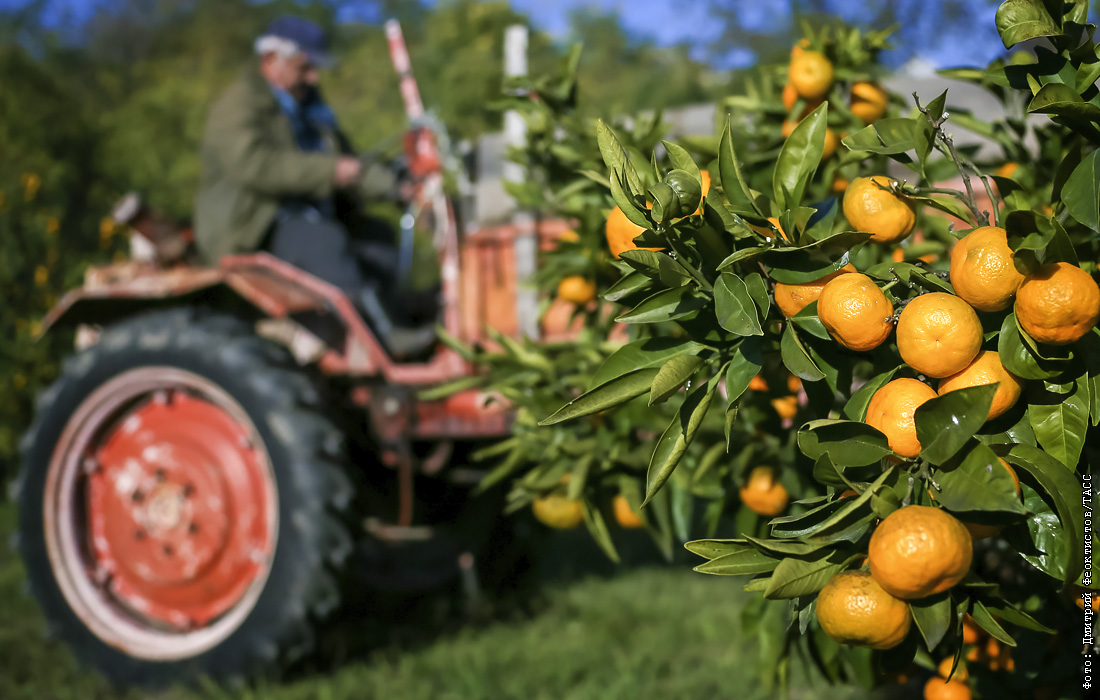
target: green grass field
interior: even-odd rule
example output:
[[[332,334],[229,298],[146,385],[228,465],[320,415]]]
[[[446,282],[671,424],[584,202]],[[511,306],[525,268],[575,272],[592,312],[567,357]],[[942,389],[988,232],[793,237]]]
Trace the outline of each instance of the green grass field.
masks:
[[[5,546],[0,546],[0,698],[7,700],[126,700],[151,697],[161,700],[366,700],[374,697],[389,700],[541,700],[752,699],[773,697],[751,681],[756,655],[755,641],[739,636],[739,616],[744,594],[735,580],[692,573],[688,567],[644,566],[612,576],[583,575],[546,584],[526,605],[497,604],[488,615],[466,625],[439,624],[363,653],[348,653],[323,671],[298,669],[282,682],[267,682],[247,688],[172,689],[153,695],[115,690],[94,672],[79,668],[61,642],[46,639],[43,620],[34,602],[23,595],[24,577],[18,558]],[[812,689],[796,678],[791,700],[867,698],[869,694],[823,687]],[[5,503],[0,506],[0,543],[7,541],[14,524],[14,508]],[[567,533],[567,545],[583,544],[583,533]]]

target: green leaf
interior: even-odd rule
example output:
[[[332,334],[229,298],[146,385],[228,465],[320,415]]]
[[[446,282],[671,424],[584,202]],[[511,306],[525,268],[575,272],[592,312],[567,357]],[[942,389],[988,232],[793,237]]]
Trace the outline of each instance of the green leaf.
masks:
[[[846,467],[864,466],[876,463],[883,457],[892,454],[886,436],[873,427],[861,422],[826,419],[808,421],[797,433],[797,443],[802,452],[812,460],[816,460],[824,454],[828,454],[834,463]]]
[[[1069,583],[1076,582],[1083,569],[1083,554],[1085,538],[1084,525],[1085,512],[1081,500],[1082,488],[1074,474],[1061,463],[1038,448],[1026,445],[1014,445],[1005,453],[1000,454],[1011,464],[1022,469],[1032,476],[1051,500],[1063,528],[1063,537],[1059,538],[1065,545],[1065,580]]]
[[[817,308],[817,302],[815,299],[791,318],[791,322],[795,324],[801,329],[813,336],[825,340],[830,340],[830,336],[825,328],[818,315]]]
[[[1087,381],[1089,386],[1091,426],[1100,425],[1100,329],[1094,329],[1092,333],[1088,334],[1078,342],[1078,346],[1085,363]]]
[[[678,287],[691,277],[687,271],[667,254],[655,251],[639,249],[622,251],[620,258],[633,268],[650,277],[658,279],[667,287]]]
[[[859,390],[855,392],[844,406],[843,413],[849,420],[858,421],[863,421],[870,400],[875,392],[891,380],[901,366],[899,366],[886,372],[880,373],[865,383]]]
[[[677,216],[687,216],[697,211],[702,199],[702,188],[697,167],[695,175],[685,170],[675,169],[667,174],[664,181],[677,196],[679,207]]]
[[[1015,641],[1000,625],[984,605],[979,601],[973,601],[973,605],[970,614],[976,624],[985,630],[993,637],[1005,644],[1013,647],[1017,646]]]
[[[688,354],[681,354],[672,357],[661,366],[651,385],[649,404],[651,406],[665,401],[673,395],[704,365],[704,361],[696,355]]]
[[[935,497],[947,509],[955,512],[968,511],[999,511],[1023,515],[1026,511],[1010,475],[1002,466],[996,454],[986,445],[978,442],[955,469],[937,471],[934,478],[941,490]]]
[[[628,190],[620,171],[612,169],[609,175],[612,196],[616,204],[621,210],[628,220],[644,229],[649,229],[652,225],[641,209],[635,195]]]
[[[782,146],[773,171],[773,194],[779,211],[798,208],[801,204],[802,197],[806,184],[816,170],[822,158],[827,125],[828,102],[823,102],[797,125]]]
[[[953,391],[929,400],[915,410],[915,420],[917,436],[922,447],[920,455],[933,464],[940,465],[955,455],[968,440],[975,435],[986,421],[991,403],[999,383]]]
[[[702,183],[700,169],[691,156],[684,148],[675,143],[663,140],[662,142],[667,152],[669,159],[674,169],[682,170],[688,173],[701,185]]]
[[[1090,406],[1090,387],[1086,375],[1081,375],[1073,382],[1061,385],[1045,381],[1041,387],[1037,381],[1028,387],[1028,416],[1039,445],[1052,457],[1063,463],[1071,470],[1075,470],[1080,459],[1087,431]]]
[[[707,300],[693,294],[691,289],[685,286],[661,291],[643,300],[632,310],[619,316],[615,320],[622,323],[654,323],[678,319],[693,314],[706,306]]]
[[[916,146],[913,137],[914,130],[917,124],[915,120],[910,118],[887,118],[881,119],[843,139],[842,144],[853,151],[860,152],[864,151],[884,155],[897,155],[912,149]]]
[[[1070,215],[1083,225],[1095,231],[1100,231],[1100,151],[1094,151],[1080,161],[1062,188],[1061,199]]]
[[[780,561],[755,549],[749,549],[722,556],[696,566],[693,570],[700,573],[719,575],[747,575],[771,572]]]
[[[940,594],[909,602],[913,619],[926,643],[928,649],[934,649],[944,637],[950,627],[952,607],[949,594],[945,592]]]
[[[684,546],[688,551],[710,560],[734,553],[756,550],[744,539],[705,539],[686,542]]]
[[[597,386],[634,370],[659,366],[672,357],[683,354],[696,354],[704,347],[700,344],[682,339],[658,336],[636,340],[619,347],[605,359],[591,379],[591,386]]]
[[[1039,360],[1021,336],[1016,318],[1014,313],[1010,313],[1004,318],[998,338],[998,354],[1005,368],[1022,379],[1039,380],[1055,377],[1061,373],[1060,369],[1042,367]]]
[[[847,561],[836,552],[826,552],[809,559],[787,558],[782,560],[774,570],[764,593],[765,599],[787,599],[815,593],[821,590],[830,579],[845,568]]]
[[[629,189],[634,192],[642,192],[641,183],[616,133],[601,119],[596,122],[596,136],[602,159],[610,172],[622,172],[624,177],[623,183],[629,185]]]
[[[1027,110],[1032,113],[1043,113],[1061,117],[1071,120],[1085,120],[1093,122],[1100,122],[1100,108],[1086,101],[1069,86],[1061,83],[1048,83],[1041,88],[1028,105]]]
[[[1018,609],[1004,600],[997,597],[982,595],[980,601],[985,609],[1006,622],[1031,630],[1048,634],[1054,634],[1055,630],[1042,624],[1025,612]]]
[[[835,234],[818,241],[814,241],[802,246],[767,249],[762,254],[763,262],[770,267],[769,274],[774,281],[790,284],[796,284],[814,281],[841,268],[849,262],[853,249],[870,238],[870,233],[849,231]]]
[[[603,292],[602,298],[608,301],[617,302],[629,296],[649,290],[653,285],[653,278],[638,271],[633,271],[621,277]]]
[[[791,373],[807,381],[818,381],[824,378],[825,374],[814,362],[807,352],[794,329],[793,324],[787,324],[783,332],[781,343],[781,358],[784,364]]]
[[[612,562],[619,563],[620,557],[614,545],[606,520],[604,513],[600,508],[592,503],[589,499],[585,498],[582,502],[585,522],[589,533]]]
[[[646,480],[646,496],[642,505],[645,506],[661,488],[671,475],[694,439],[707,412],[718,384],[717,375],[704,385],[699,386],[689,393],[676,415],[659,439],[651,457]]]
[[[770,300],[766,282],[760,273],[753,272],[744,277],[744,281],[749,293],[749,295],[758,309],[761,319],[766,319],[770,306]]]
[[[725,385],[728,402],[732,404],[745,392],[750,382],[760,371],[763,361],[760,341],[754,338],[746,338],[737,347],[731,357],[725,376]]]
[[[1016,44],[1034,38],[1059,35],[1061,32],[1059,24],[1054,20],[1041,0],[1005,0],[997,10],[995,22],[1005,48],[1010,48]]]
[[[606,382],[589,391],[560,408],[554,414],[538,423],[543,426],[552,425],[571,419],[588,415],[612,408],[648,392],[658,369],[646,368],[627,373]]]
[[[723,191],[730,203],[739,209],[754,212],[758,215],[763,215],[759,208],[743,174],[733,146],[732,129],[729,115],[727,115],[725,125],[719,146],[718,161],[718,167]]]
[[[726,330],[740,336],[756,336],[763,335],[755,304],[744,281],[736,275],[722,272],[714,286],[715,311],[719,325]]]

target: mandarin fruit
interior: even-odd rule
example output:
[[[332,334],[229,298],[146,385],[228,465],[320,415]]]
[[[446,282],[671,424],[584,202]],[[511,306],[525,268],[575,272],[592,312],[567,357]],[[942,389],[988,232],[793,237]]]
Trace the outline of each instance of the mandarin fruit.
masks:
[[[839,275],[828,281],[822,289],[817,300],[819,318],[832,337],[844,346],[852,350],[863,351],[870,350],[880,345],[891,333],[893,326],[889,319],[893,316],[893,306],[887,297],[868,276],[858,273],[848,273]]]
[[[868,555],[871,573],[879,584],[893,596],[907,600],[923,598],[952,588],[968,573],[974,552],[971,537],[961,522],[943,510],[928,506],[910,505],[897,510],[882,520],[871,536]]]
[[[1100,317],[1100,288],[1090,275],[1079,267],[1065,262],[1057,262],[1043,266],[1028,276],[1018,290],[1015,310],[1017,318],[1025,331],[1038,342],[1055,345],[1062,345],[1075,342],[1095,327]]]
[[[943,378],[959,372],[972,362],[979,352],[983,338],[982,326],[974,309],[957,296],[940,292],[934,292],[919,296],[912,300],[900,314],[897,327],[897,346],[903,360],[911,367],[928,377]]]
[[[819,298],[824,287],[829,281],[842,274],[856,272],[856,268],[850,264],[846,264],[845,266],[814,281],[802,283],[789,283],[776,282],[774,290],[774,297],[777,305],[785,317],[789,318],[802,311],[805,307]]]
[[[1006,232],[1003,228],[986,226],[976,229],[959,240],[951,251],[950,279],[957,295],[976,309],[983,311],[999,311],[1009,307],[1014,296],[1025,278],[1016,268],[1013,261],[1014,255],[1008,244]]]
[[[868,572],[855,570],[843,572],[832,577],[819,593],[816,603],[816,616],[823,631],[837,642],[881,650],[895,647],[905,639],[911,626],[911,617],[908,603],[891,595],[882,588]]]
[[[906,238],[915,226],[915,213],[910,203],[884,187],[890,186],[894,182],[883,175],[872,177],[857,177],[846,189],[843,200],[843,212],[851,226],[857,230],[872,233],[871,240],[881,243],[896,243]]]
[[[865,423],[877,429],[887,437],[891,450],[904,457],[911,458],[919,455],[921,446],[917,436],[915,424],[915,411],[921,405],[936,396],[935,390],[914,378],[899,378],[889,382],[874,393],[868,405]]]

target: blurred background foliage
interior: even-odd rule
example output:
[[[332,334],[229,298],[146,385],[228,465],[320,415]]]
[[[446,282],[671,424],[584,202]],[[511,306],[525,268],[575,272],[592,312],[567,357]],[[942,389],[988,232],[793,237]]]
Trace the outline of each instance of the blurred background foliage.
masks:
[[[0,338],[0,484],[14,474],[17,441],[31,413],[34,393],[51,380],[72,339],[64,334],[34,342],[42,317],[66,289],[79,284],[87,265],[105,262],[122,251],[125,241],[102,221],[116,197],[135,189],[154,207],[180,219],[189,218],[199,171],[198,146],[208,105],[250,60],[252,42],[272,18],[288,12],[307,16],[331,30],[338,65],[322,77],[327,96],[357,148],[393,155],[399,151],[405,116],[381,23],[392,16],[401,20],[426,106],[449,128],[452,139],[472,138],[499,129],[500,112],[490,107],[501,93],[504,28],[528,20],[504,1],[450,0],[429,7],[415,0],[248,2],[244,0],[106,0],[80,22],[60,21],[50,2],[37,0],[0,12],[0,247]],[[573,15],[573,37],[592,42],[582,66],[583,103],[598,113],[630,113],[646,107],[705,101],[715,95],[705,84],[708,67],[690,58],[686,48],[665,48],[627,35],[615,16],[586,12]],[[535,75],[558,63],[566,48],[546,33],[532,29],[529,66]],[[354,6],[358,22],[337,22],[346,6]],[[658,90],[650,78],[658,72],[663,76]]]

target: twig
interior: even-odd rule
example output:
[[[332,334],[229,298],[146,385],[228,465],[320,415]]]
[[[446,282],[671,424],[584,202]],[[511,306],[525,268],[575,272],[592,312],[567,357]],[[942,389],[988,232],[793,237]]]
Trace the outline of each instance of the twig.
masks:
[[[941,126],[948,120],[949,114],[945,111],[939,119],[933,119],[927,108],[922,106],[915,90],[912,94],[917,108],[929,121],[934,130],[936,136],[947,149],[962,179],[966,191],[967,203],[979,224],[983,221],[988,222],[989,218],[989,213],[979,209],[972,185],[967,170],[963,165],[951,137],[947,135]]]

